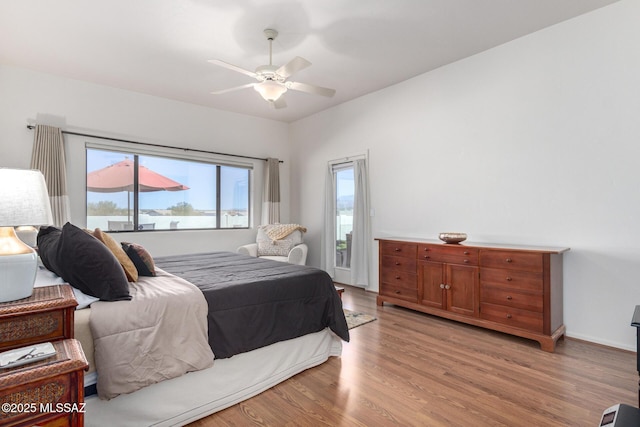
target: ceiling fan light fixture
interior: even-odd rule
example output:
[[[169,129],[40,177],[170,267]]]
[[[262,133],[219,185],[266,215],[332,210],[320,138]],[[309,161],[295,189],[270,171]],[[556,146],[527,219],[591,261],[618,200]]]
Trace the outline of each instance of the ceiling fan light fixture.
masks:
[[[254,85],[254,89],[267,101],[273,102],[280,98],[281,95],[285,93],[288,90],[285,86],[273,81],[269,80],[265,80],[264,82]]]

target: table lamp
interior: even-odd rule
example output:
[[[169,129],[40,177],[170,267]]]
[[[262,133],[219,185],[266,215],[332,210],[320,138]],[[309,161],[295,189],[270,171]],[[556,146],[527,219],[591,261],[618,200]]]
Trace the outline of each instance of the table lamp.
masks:
[[[34,249],[22,242],[15,233],[14,226],[32,226],[49,225],[53,222],[46,183],[43,174],[38,170],[0,168],[0,303],[29,297],[32,293],[37,270],[37,255]]]

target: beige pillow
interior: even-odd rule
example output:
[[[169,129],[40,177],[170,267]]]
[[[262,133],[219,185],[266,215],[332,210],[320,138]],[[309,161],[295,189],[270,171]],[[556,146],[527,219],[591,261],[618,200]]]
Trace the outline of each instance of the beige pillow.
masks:
[[[256,240],[258,245],[258,256],[288,256],[291,249],[295,246],[303,242],[302,237],[302,233],[298,230],[296,230],[287,236],[279,240],[272,240],[265,231],[267,226],[259,226]]]
[[[134,264],[118,242],[109,235],[103,232],[98,228],[96,228],[92,235],[105,244],[118,260],[124,270],[129,282],[136,282],[138,279],[138,272]]]
[[[286,257],[294,246],[294,244],[289,240],[284,239],[282,240],[273,241],[267,240],[262,240],[258,241],[258,256],[282,256]]]

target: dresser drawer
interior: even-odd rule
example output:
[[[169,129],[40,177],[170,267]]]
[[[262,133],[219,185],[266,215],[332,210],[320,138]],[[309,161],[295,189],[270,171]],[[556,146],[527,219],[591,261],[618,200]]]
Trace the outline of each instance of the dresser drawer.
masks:
[[[428,261],[450,263],[474,265],[478,265],[478,249],[471,248],[457,245],[418,245],[418,259]]]
[[[506,306],[487,303],[481,303],[480,312],[480,317],[483,319],[539,333],[543,333],[543,313],[530,311]]]
[[[397,242],[382,242],[381,247],[381,255],[385,255],[405,257],[416,259],[416,254],[417,244],[413,243]]]
[[[29,409],[6,412],[0,412],[0,424],[4,426],[30,426],[34,425],[51,426],[83,426],[83,413],[71,408],[83,409],[84,393],[84,370],[89,367],[79,342],[73,339],[55,341],[53,345],[57,353],[46,359],[22,366],[7,369],[0,371],[0,388],[3,392],[0,396],[0,404],[12,404]],[[57,405],[64,405],[66,410],[59,413],[56,409]]]
[[[480,267],[486,267],[501,268],[537,272],[543,272],[543,255],[539,253],[531,252],[510,251],[490,250],[482,250],[480,253]]]
[[[0,303],[0,351],[21,347],[31,344],[73,337],[74,314],[77,304],[71,287],[67,284],[33,288],[32,296],[20,300]]]
[[[543,311],[543,298],[542,294],[538,294],[524,293],[501,288],[487,287],[483,287],[481,290],[481,303],[490,303],[509,307],[518,308],[530,311],[541,312]]]
[[[410,258],[397,256],[383,255],[382,258],[382,266],[386,271],[386,269],[393,270],[400,270],[415,273],[416,271],[416,258]]]
[[[379,292],[383,295],[391,297],[398,298],[413,302],[417,302],[417,289],[410,289],[402,287],[394,286],[393,284],[383,283]]]
[[[399,270],[386,269],[381,272],[381,282],[394,285],[393,286],[406,288],[411,289],[417,289],[417,276],[414,272],[410,272]]]
[[[0,319],[0,350],[4,350],[11,347],[19,347],[34,343],[38,343],[57,340],[65,338],[65,315],[63,311],[58,310],[56,311],[49,311],[20,316],[9,317]]]
[[[488,285],[493,286],[497,286],[510,289],[536,292],[543,293],[543,276],[541,272],[533,272],[517,270],[500,269],[492,268],[480,268],[480,274],[481,284],[483,287]]]
[[[381,294],[414,302],[417,302],[417,276],[418,275],[397,270],[387,270],[382,272],[382,282],[380,285],[380,292]]]

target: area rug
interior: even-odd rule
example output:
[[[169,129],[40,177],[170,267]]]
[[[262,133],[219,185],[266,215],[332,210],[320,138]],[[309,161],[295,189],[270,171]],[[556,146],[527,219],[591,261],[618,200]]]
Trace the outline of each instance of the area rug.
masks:
[[[346,319],[349,330],[350,329],[354,328],[373,321],[377,320],[376,317],[361,312],[357,312],[347,309],[343,309]]]

